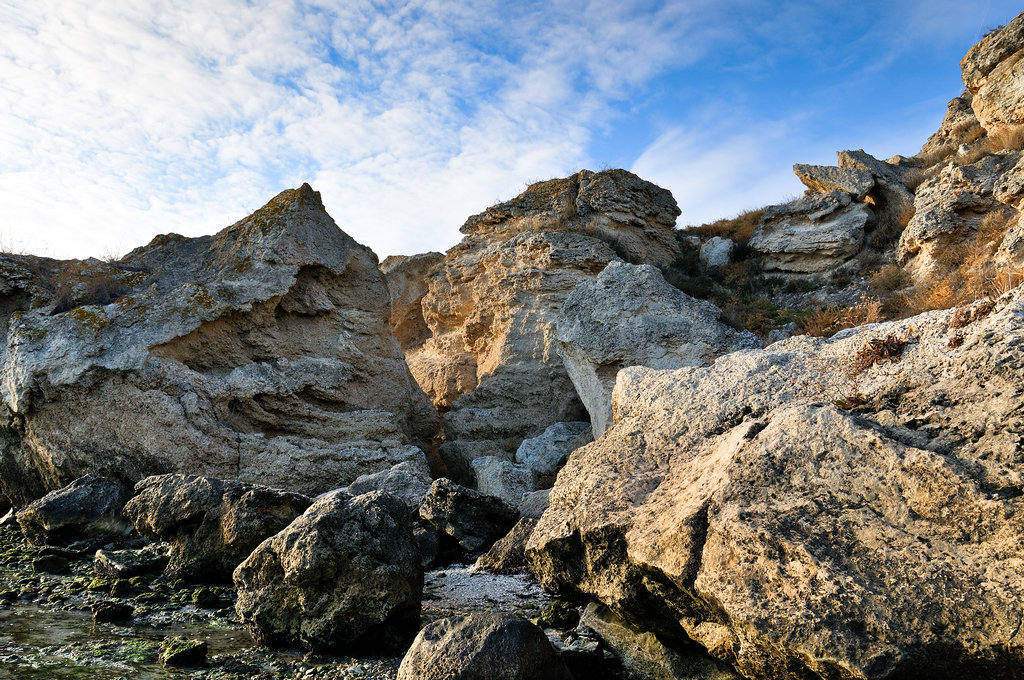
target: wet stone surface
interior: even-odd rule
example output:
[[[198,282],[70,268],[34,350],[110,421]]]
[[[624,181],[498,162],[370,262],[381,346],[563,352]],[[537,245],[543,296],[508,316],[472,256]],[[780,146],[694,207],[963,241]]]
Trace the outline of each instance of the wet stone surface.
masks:
[[[86,551],[68,556],[68,573],[54,574],[33,569],[33,564],[48,550],[27,545],[16,524],[0,527],[0,680],[20,680],[193,678],[215,680],[338,680],[343,679],[394,680],[401,657],[310,656],[299,650],[272,650],[258,647],[235,616],[233,590],[226,586],[193,586],[152,576],[118,579],[95,576],[92,553]],[[503,611],[536,621],[552,601],[529,575],[500,576],[474,571],[470,565],[452,565],[426,574],[423,601],[423,625],[443,617],[477,611]],[[203,666],[177,668],[160,664],[160,646],[175,635],[206,644],[208,651]],[[105,611],[113,607],[131,610],[130,618],[114,622],[94,621],[93,611]]]

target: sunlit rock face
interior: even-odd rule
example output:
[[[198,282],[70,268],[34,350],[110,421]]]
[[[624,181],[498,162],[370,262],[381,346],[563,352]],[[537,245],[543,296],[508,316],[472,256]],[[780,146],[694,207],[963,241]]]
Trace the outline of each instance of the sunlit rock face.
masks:
[[[129,484],[154,473],[180,472],[260,483],[312,494],[348,484],[358,477],[423,455],[417,444],[426,445],[435,432],[436,415],[407,368],[389,326],[390,301],[373,253],[341,232],[324,209],[318,193],[307,185],[281,193],[260,210],[213,236],[190,238],[166,234],[115,262],[85,261],[63,262],[28,256],[0,256],[0,311],[6,339],[0,369],[0,410],[4,417],[0,455],[0,491],[21,503],[91,471]]]

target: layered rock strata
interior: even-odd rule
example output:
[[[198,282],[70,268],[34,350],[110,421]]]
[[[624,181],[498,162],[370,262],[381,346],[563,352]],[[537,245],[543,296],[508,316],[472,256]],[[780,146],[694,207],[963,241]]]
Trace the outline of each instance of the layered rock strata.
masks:
[[[847,331],[829,339],[796,336],[760,350],[738,352],[719,358],[713,366],[660,371],[637,367],[621,371],[614,394],[616,421],[601,439],[574,452],[551,494],[551,505],[533,533],[527,551],[534,573],[554,592],[595,597],[624,617],[670,635],[684,634],[749,678],[1016,677],[1024,660],[1024,501],[1024,470],[1019,461],[1024,429],[1024,291],[1019,289],[996,302]]]
[[[6,342],[0,357],[0,491],[21,504],[90,471],[130,484],[150,474],[178,471],[261,483],[316,494],[422,454],[412,443],[426,446],[435,432],[436,414],[410,375],[390,328],[390,300],[373,253],[341,232],[324,209],[318,193],[305,186],[283,192],[251,216],[214,235],[191,239],[168,234],[110,264],[97,261],[60,262],[27,256],[0,256],[0,308]]]

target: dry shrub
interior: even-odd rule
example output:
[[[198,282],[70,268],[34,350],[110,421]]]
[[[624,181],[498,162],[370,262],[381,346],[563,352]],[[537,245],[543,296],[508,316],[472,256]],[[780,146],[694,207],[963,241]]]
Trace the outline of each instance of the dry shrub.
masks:
[[[957,143],[948,142],[925,152],[918,153],[915,158],[921,162],[923,166],[929,167],[947,159],[957,151]]]
[[[844,329],[882,321],[882,305],[878,300],[863,298],[856,304],[849,307],[831,306],[820,308],[798,322],[799,327],[801,332],[807,335],[821,337],[828,337]]]
[[[868,285],[871,292],[877,296],[881,296],[893,293],[906,287],[910,284],[910,278],[902,267],[891,263],[880,270],[870,277]]]
[[[984,318],[994,309],[995,304],[991,299],[987,299],[976,304],[957,308],[951,318],[949,324],[950,328],[959,329]]]
[[[893,362],[899,361],[909,340],[909,332],[901,338],[891,333],[883,337],[868,338],[854,356],[847,372],[850,377],[857,375],[867,368],[885,360]]]
[[[1004,128],[989,134],[986,140],[986,147],[993,153],[1005,150],[1017,150],[1024,149],[1024,126],[1013,128]]]
[[[944,162],[918,168],[912,168],[905,172],[903,176],[903,180],[905,185],[909,190],[914,191],[927,181],[939,175],[945,166]]]
[[[701,225],[692,230],[705,237],[718,236],[731,239],[740,244],[744,244],[749,240],[764,214],[765,209],[761,208],[743,212],[732,218],[718,220],[712,223]]]

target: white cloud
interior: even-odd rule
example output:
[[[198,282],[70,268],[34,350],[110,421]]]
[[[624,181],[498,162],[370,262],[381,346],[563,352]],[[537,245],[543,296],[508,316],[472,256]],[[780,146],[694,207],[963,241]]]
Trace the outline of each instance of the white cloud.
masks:
[[[611,112],[616,101],[668,66],[691,59],[704,48],[695,26],[711,24],[713,3],[579,2],[469,3],[428,0],[401,3],[273,1],[264,3],[155,0],[135,5],[107,1],[39,0],[0,10],[0,206],[0,238],[23,248],[65,257],[127,250],[166,230],[197,236],[224,227],[287,187],[312,180],[342,228],[383,255],[452,246],[464,218],[519,189],[525,179],[565,174],[585,164],[589,131]]]

